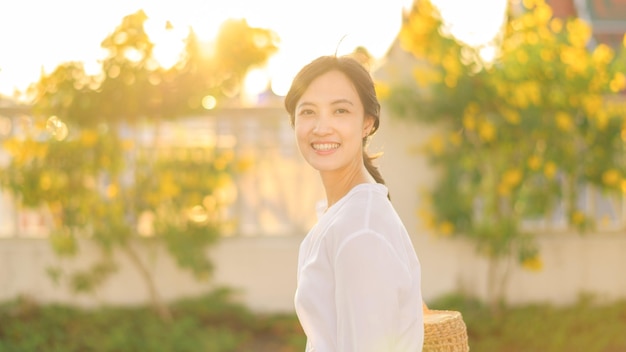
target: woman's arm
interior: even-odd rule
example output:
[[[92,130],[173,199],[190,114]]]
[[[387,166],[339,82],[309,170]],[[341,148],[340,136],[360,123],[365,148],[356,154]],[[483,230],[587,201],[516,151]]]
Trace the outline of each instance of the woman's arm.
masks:
[[[344,352],[356,351],[361,352],[395,351],[394,345],[399,335],[400,295],[401,288],[409,286],[411,279],[406,266],[401,261],[389,242],[381,235],[371,231],[353,234],[341,243],[337,250],[335,260],[335,278],[336,290],[335,294],[337,318],[337,350]]]

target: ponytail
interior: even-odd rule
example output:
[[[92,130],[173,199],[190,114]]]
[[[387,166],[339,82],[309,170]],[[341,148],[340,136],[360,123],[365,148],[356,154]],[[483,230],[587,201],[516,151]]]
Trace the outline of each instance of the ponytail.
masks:
[[[378,158],[381,154],[376,154],[372,156],[368,155],[368,154],[364,149],[363,154],[364,165],[369,173],[374,179],[376,182],[384,185],[386,183],[385,182],[377,166],[374,165],[373,161]],[[388,192],[388,198],[390,201],[390,196]]]

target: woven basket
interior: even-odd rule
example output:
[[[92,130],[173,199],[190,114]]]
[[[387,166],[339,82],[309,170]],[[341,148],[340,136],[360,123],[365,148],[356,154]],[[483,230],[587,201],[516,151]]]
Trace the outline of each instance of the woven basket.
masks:
[[[467,329],[460,312],[456,311],[440,310],[431,310],[424,304],[424,339],[423,352],[465,352],[469,351]]]

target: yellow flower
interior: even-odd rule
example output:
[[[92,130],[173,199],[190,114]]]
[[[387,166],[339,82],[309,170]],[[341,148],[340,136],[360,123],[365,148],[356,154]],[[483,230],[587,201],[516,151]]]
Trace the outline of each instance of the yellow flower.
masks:
[[[536,81],[533,81],[529,82],[525,85],[529,96],[529,100],[535,105],[539,105],[541,101],[541,95],[542,95],[540,86]]]
[[[588,116],[592,116],[598,111],[602,108],[603,98],[597,95],[588,95],[583,98],[582,105],[585,112]]]
[[[501,196],[508,196],[510,193],[510,188],[504,183],[500,183],[497,188],[498,194]]]
[[[621,177],[619,171],[614,169],[612,169],[605,171],[602,175],[602,180],[604,184],[608,186],[612,186],[616,185],[621,182]]]
[[[469,114],[465,113],[463,117],[463,125],[466,130],[470,131],[474,131],[476,128],[476,119],[474,115]]]
[[[437,155],[441,155],[445,149],[445,147],[444,138],[440,135],[435,135],[430,138],[430,140],[428,145],[428,149],[434,154]]]
[[[559,18],[553,18],[550,22],[550,26],[551,30],[555,33],[559,33],[562,31],[563,27],[563,21]]]
[[[502,111],[502,115],[504,116],[505,120],[514,125],[515,125],[519,124],[520,120],[521,120],[519,112],[515,110],[511,110],[507,109],[507,110]]]
[[[538,4],[534,12],[535,16],[535,17],[538,21],[538,23],[542,24],[542,25],[548,22],[552,17],[552,11],[551,7],[544,3],[542,4]]]
[[[554,178],[554,177],[556,174],[557,168],[555,164],[552,162],[550,161],[546,163],[544,167],[544,173],[547,178],[550,179]]]
[[[543,27],[538,28],[539,37],[540,37],[542,42],[546,42],[553,43],[555,42],[554,33],[549,30],[547,26],[543,26]]]
[[[445,70],[450,74],[457,76],[460,74],[461,70],[461,65],[458,59],[455,55],[447,55],[443,60],[441,63]]]
[[[479,128],[478,132],[481,139],[486,142],[490,142],[494,140],[496,135],[496,130],[492,123],[488,121],[482,121],[479,126]]]
[[[441,75],[439,71],[429,66],[420,66],[416,68],[412,71],[413,77],[420,87],[427,87],[433,83],[437,83],[441,81]]]
[[[443,221],[439,226],[439,231],[442,235],[447,236],[451,235],[452,234],[454,230],[454,226],[451,222],[447,221]]]
[[[510,169],[512,170],[507,170],[504,174],[502,180],[508,185],[512,187],[516,186],[521,182],[522,178],[522,172],[518,169]]]
[[[10,153],[13,154],[20,150],[20,145],[18,141],[14,138],[10,138],[3,141],[2,144],[3,149],[4,149]]]
[[[621,91],[622,90],[626,89],[626,77],[623,73],[619,72],[618,71],[610,82],[610,88],[612,92],[617,93]]]
[[[244,157],[238,158],[235,168],[237,171],[242,172],[252,169],[251,168],[255,163],[255,159],[251,156],[248,156]]]
[[[530,157],[527,163],[529,168],[534,171],[538,170],[540,167],[542,163],[542,158],[536,155],[534,155]]]
[[[447,87],[452,88],[456,87],[458,80],[458,76],[459,75],[455,74],[448,73],[445,78],[444,81]]]
[[[434,215],[429,211],[425,208],[422,208],[418,209],[417,214],[418,218],[423,222],[426,229],[434,229],[435,222]]]
[[[379,99],[383,100],[390,96],[390,89],[389,85],[383,82],[377,81],[375,84],[375,90]]]
[[[540,56],[542,60],[548,62],[552,62],[554,59],[554,52],[548,49],[542,49],[540,52]]]
[[[610,63],[613,58],[614,54],[612,49],[608,46],[605,44],[600,43],[596,48],[595,48],[592,54],[592,60],[596,65],[600,64],[605,65],[609,63]]]
[[[106,189],[106,194],[109,199],[116,197],[119,191],[117,185],[113,183],[114,184],[110,184]]]
[[[560,59],[569,69],[567,73],[571,76],[584,72],[587,67],[587,63],[585,59],[586,51],[583,47],[566,47],[561,50]]]
[[[601,110],[596,113],[594,117],[595,117],[597,123],[598,129],[603,130],[607,127],[609,121],[609,117],[606,112],[606,111]]]
[[[498,187],[498,193],[504,196],[510,194],[510,190],[515,187],[521,182],[523,174],[522,174],[521,170],[517,169],[511,169],[506,171],[505,171]]]
[[[100,158],[99,162],[102,167],[107,168],[111,165],[111,158],[107,155],[102,155]]]
[[[571,216],[571,220],[573,224],[579,225],[583,223],[585,220],[585,216],[582,212],[578,211],[574,211]]]
[[[620,186],[622,193],[626,194],[626,179],[624,179],[620,182]]]
[[[568,38],[571,44],[575,47],[580,48],[584,48],[587,43],[591,37],[591,29],[589,25],[583,20],[579,18],[575,18],[567,23],[566,27],[568,31]]]
[[[533,28],[536,26],[536,22],[534,17],[530,14],[527,14],[522,17],[522,22],[526,28]]]
[[[464,113],[474,114],[474,115],[478,113],[480,111],[480,107],[477,103],[473,102],[470,102],[465,109]]]
[[[513,91],[513,97],[511,103],[518,107],[522,108],[526,108],[529,104],[528,97],[524,92],[522,88],[520,86],[520,88]]]
[[[39,187],[43,190],[48,190],[51,188],[52,184],[52,179],[49,173],[42,173],[39,180]]]
[[[98,138],[98,134],[96,131],[92,130],[85,130],[81,133],[80,137],[80,141],[82,145],[88,148],[94,146],[97,142]]]
[[[564,112],[558,112],[555,117],[557,126],[560,129],[567,132],[572,130],[574,123],[573,125],[572,119],[570,115]]]
[[[449,136],[449,140],[452,145],[457,146],[461,145],[462,141],[462,136],[460,132],[454,132]]]
[[[122,141],[121,145],[123,149],[123,150],[128,151],[133,149],[134,145],[134,141],[129,139],[126,139]]]
[[[522,262],[522,267],[529,270],[534,271],[541,271],[543,267],[543,263],[537,254],[535,256],[528,258],[524,259]]]
[[[526,64],[528,61],[528,55],[525,51],[521,50],[518,50],[516,54],[516,58],[519,63],[522,64]]]

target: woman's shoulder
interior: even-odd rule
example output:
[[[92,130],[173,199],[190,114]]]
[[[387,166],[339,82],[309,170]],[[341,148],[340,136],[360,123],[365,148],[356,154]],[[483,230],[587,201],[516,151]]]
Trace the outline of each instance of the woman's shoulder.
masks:
[[[361,184],[353,188],[338,208],[334,209],[330,225],[333,232],[342,235],[350,234],[356,232],[361,232],[375,229],[372,225],[372,221],[378,221],[390,217],[395,218],[395,212],[387,197],[387,186],[380,184]]]
[[[336,211],[337,215],[345,216],[346,213],[353,214],[362,214],[363,212],[367,212],[374,207],[384,206],[388,203],[387,192],[387,188],[385,185],[376,183],[364,183],[356,186],[346,195]]]
[[[387,203],[388,189],[384,184],[376,183],[364,183],[356,186],[347,194],[350,196],[348,200],[353,203],[357,202],[362,203],[373,203],[375,204],[381,202],[381,200],[386,200],[382,203]]]

